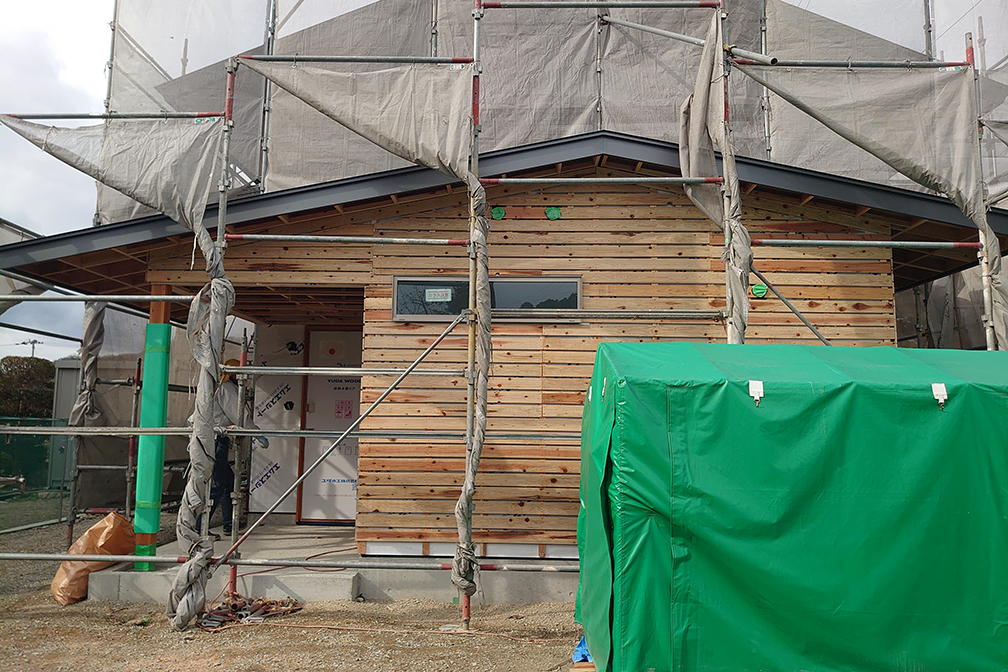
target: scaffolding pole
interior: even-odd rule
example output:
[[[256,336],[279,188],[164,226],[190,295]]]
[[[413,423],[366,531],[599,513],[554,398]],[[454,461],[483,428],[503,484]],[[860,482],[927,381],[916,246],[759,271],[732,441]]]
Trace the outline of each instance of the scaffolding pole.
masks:
[[[909,61],[829,61],[807,60],[794,60],[790,61],[778,60],[774,65],[779,68],[836,68],[853,69],[857,68],[874,69],[882,68],[903,69],[945,69],[964,68],[969,66],[969,62]],[[766,63],[752,59],[736,58],[731,61],[741,65],[766,65]]]
[[[243,478],[244,474],[241,469],[236,469],[240,464],[244,464],[243,452],[249,439],[244,437],[235,437],[234,448],[234,463],[232,467],[232,492],[226,494],[232,498],[231,544],[236,543],[241,525],[241,512],[240,508]],[[243,375],[238,382],[238,426],[244,429],[246,418],[246,395],[249,377]],[[239,363],[239,368],[248,366],[248,347],[247,332],[243,331],[242,345]],[[237,594],[237,566],[231,566],[229,574],[229,592],[232,596]]]
[[[761,273],[753,266],[750,266],[750,270],[799,318],[816,336],[821,342],[828,346],[832,346],[828,339],[825,338],[811,322],[807,320],[795,306],[779,292],[777,288]]]
[[[433,560],[424,561],[391,559],[387,560],[352,560],[266,559],[245,559],[224,556],[214,559],[216,565],[226,564],[233,566],[286,568],[345,569],[450,570],[452,563]],[[127,563],[141,561],[156,564],[182,564],[188,559],[184,556],[154,556],[48,553],[0,553],[0,561],[41,561],[45,562],[68,561],[114,563]],[[540,563],[528,562],[513,562],[483,563],[479,565],[481,571],[508,571],[558,573],[579,572],[579,562],[549,560]]]
[[[334,56],[312,55],[253,55],[248,54],[238,56],[238,60],[284,63],[374,63],[397,64],[464,64],[473,63],[472,59],[464,57],[441,57],[421,56],[413,57],[383,56]]]
[[[705,45],[705,40],[632,22],[605,16],[603,22],[630,28],[676,40],[701,47]],[[732,57],[746,59],[765,65],[775,65],[779,62],[777,58],[727,45],[724,50]]]
[[[272,83],[268,78],[264,78],[263,93],[262,119],[260,128],[259,167],[259,192],[264,194],[266,175],[268,168],[269,158],[268,154],[269,148],[268,140],[270,132],[271,103]],[[276,37],[277,19],[277,0],[269,0],[264,35],[264,43],[267,56],[273,56]]]
[[[80,471],[135,471],[135,467],[131,465],[113,465],[90,464],[79,466]],[[165,465],[162,469],[164,473],[177,472],[182,473],[188,468],[182,465]],[[125,510],[129,511],[128,506]]]
[[[8,301],[21,302],[87,302],[91,301],[106,302],[120,301],[125,302],[149,302],[153,303],[164,302],[173,302],[190,303],[195,296],[192,295],[70,295],[0,295],[0,302]]]
[[[436,239],[345,236],[305,235],[255,234],[225,234],[225,240],[230,242],[241,241],[256,241],[318,243],[374,245],[378,244],[457,246],[463,247],[468,245],[469,241],[464,239]]]
[[[760,100],[762,115],[764,139],[764,149],[767,161],[772,161],[771,122],[771,117],[769,89],[765,86],[761,86],[761,91]],[[765,56],[768,50],[767,19],[767,0],[763,0],[761,4],[760,27],[760,31],[761,39],[760,44],[761,54]],[[771,63],[773,66],[777,63]]]
[[[0,327],[20,331],[31,334],[81,343],[82,339],[78,337],[73,337],[42,330],[32,328],[13,324],[0,321]]]
[[[133,491],[135,476],[134,471],[138,445],[138,438],[135,434],[129,436],[128,445],[128,460],[126,476],[125,517],[133,523],[133,513],[131,495]],[[138,423],[138,413],[140,404],[141,382],[141,366],[142,360],[138,358],[136,364],[133,380],[132,391],[132,403],[130,419],[130,428],[136,427]]]
[[[469,315],[467,335],[467,367],[466,371],[467,385],[466,426],[465,438],[466,454],[466,479],[472,458],[475,427],[476,383],[476,346],[478,321],[480,317],[477,313],[477,272],[478,252],[473,242],[477,225],[474,195],[470,189],[469,197],[470,213],[469,232],[470,244],[468,249],[469,259]],[[475,179],[479,179],[479,142],[481,130],[480,119],[480,79],[482,67],[481,56],[481,22],[484,15],[486,3],[482,0],[474,0],[473,17],[473,48],[472,57],[473,65],[472,88],[472,141],[470,159],[470,170]],[[462,608],[462,628],[468,631],[470,620],[470,596],[463,592],[461,596]],[[462,542],[460,531],[460,547]]]
[[[910,241],[880,241],[785,239],[752,238],[750,243],[754,246],[779,247],[820,247],[843,248],[875,248],[898,249],[967,249],[978,250],[982,249],[982,244],[977,242]]]
[[[630,185],[645,184],[678,185],[722,184],[723,179],[719,177],[678,177],[648,176],[642,175],[638,177],[591,177],[573,178],[551,177],[511,178],[481,178],[479,182],[485,186],[512,185]]]
[[[220,117],[225,115],[221,112],[203,112],[191,113],[164,112],[160,113],[47,113],[25,114],[9,114],[3,115],[22,120],[153,120],[176,119],[198,119]]]
[[[193,430],[189,427],[58,427],[36,426],[0,426],[0,435],[79,436],[189,436]],[[226,436],[259,436],[264,435],[290,437],[328,437],[341,435],[342,430],[294,430],[282,429],[256,430],[233,427],[214,427],[215,434]],[[458,433],[448,433],[440,434],[436,432],[391,430],[358,430],[350,433],[349,438],[381,438],[404,439],[432,437],[463,437]]]
[[[1000,245],[995,236],[995,241],[988,241],[986,233],[983,229],[978,229],[979,243],[983,246],[977,255],[981,266],[982,274],[983,317],[986,345],[988,351],[998,350],[997,339],[994,326],[993,309],[993,293],[990,269],[989,245]],[[975,104],[978,124],[977,147],[978,154],[977,165],[982,192],[985,197],[987,189],[983,173],[982,158],[983,154],[982,133],[983,129],[982,113],[978,73],[975,64],[972,33],[965,33],[966,48],[966,56],[968,64],[973,70]]]
[[[12,271],[5,269],[0,269],[0,276],[6,277],[42,289],[69,296],[77,296],[78,294],[62,287],[46,282]],[[141,318],[147,320],[148,314],[131,306],[125,306],[112,303],[107,307],[122,313]],[[185,325],[175,320],[172,324],[177,327],[185,327]]]
[[[551,9],[585,8],[594,9],[625,8],[718,8],[720,3],[712,0],[615,0],[611,2],[602,2],[586,0],[581,1],[515,0],[494,1],[483,2],[482,7],[488,9],[535,9],[540,8]]]
[[[680,41],[696,46],[703,47],[706,43],[704,39],[660,29],[632,22],[614,18],[610,16],[604,16],[602,19],[603,24],[611,24],[631,28]]]
[[[351,367],[309,367],[239,366],[221,366],[222,372],[254,377],[277,375],[326,376],[359,377],[366,376],[385,377],[398,376],[406,369],[357,368]],[[467,372],[463,369],[417,369],[411,374],[415,377],[463,377]]]
[[[682,310],[678,309],[630,310],[620,309],[598,310],[572,309],[493,309],[492,316],[501,319],[520,319],[534,321],[550,321],[555,320],[563,322],[585,320],[636,320],[673,321],[723,321],[725,317],[724,311],[714,310]]]

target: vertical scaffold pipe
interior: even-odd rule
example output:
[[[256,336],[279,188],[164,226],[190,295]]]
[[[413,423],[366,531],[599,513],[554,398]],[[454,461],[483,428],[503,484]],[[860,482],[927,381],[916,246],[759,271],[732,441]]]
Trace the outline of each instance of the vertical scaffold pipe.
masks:
[[[212,239],[204,226],[194,227],[196,241],[205,259],[209,280],[190,305],[187,333],[194,358],[200,367],[189,446],[190,470],[180,505],[176,526],[176,536],[180,547],[188,550],[187,560],[180,568],[169,593],[166,611],[171,626],[177,630],[185,630],[193,618],[204,610],[206,601],[205,587],[212,574],[211,564],[213,544],[209,534],[208,508],[215,453],[215,402],[225,335],[225,321],[233,306],[235,298],[233,285],[227,277],[223,263],[225,244],[224,235],[227,210],[233,101],[237,60],[229,59],[226,64],[227,78],[224,137],[219,188],[219,202],[216,243]]]
[[[466,444],[467,457],[466,462],[467,475],[473,455],[473,446],[475,431],[476,384],[477,375],[476,366],[476,342],[478,321],[480,317],[477,313],[477,251],[474,239],[477,226],[476,215],[476,205],[470,189],[470,235],[469,302],[470,318],[468,327],[467,395]],[[484,14],[483,0],[474,0],[473,67],[472,99],[473,133],[470,171],[478,182],[479,175],[480,98],[481,50],[481,20]],[[469,630],[471,594],[462,592],[462,625],[464,630]],[[471,545],[471,534],[469,539],[459,541]]]
[[[170,303],[152,303],[150,321],[147,327],[143,371],[140,412],[140,428],[166,426],[168,381],[170,354],[171,326],[169,322]],[[134,529],[136,537],[136,555],[156,555],[157,537],[160,529],[164,458],[164,436],[141,435],[138,444]],[[135,563],[135,569],[142,571],[154,571],[154,563]],[[152,294],[168,294],[167,286],[153,286]]]
[[[990,266],[990,250],[989,245],[999,244],[997,239],[990,241],[984,230],[979,228],[978,235],[982,248],[978,253],[982,276],[982,288],[983,310],[982,318],[985,332],[986,348],[990,351],[998,349],[997,339],[995,333],[993,311],[993,295]],[[977,115],[978,132],[977,157],[977,166],[980,172],[980,182],[984,185],[982,161],[982,133],[979,82],[975,61],[972,33],[968,31],[965,35],[966,45],[966,59],[972,68],[974,80],[974,91]]]
[[[232,545],[236,543],[241,525],[242,510],[244,501],[242,495],[245,479],[243,466],[245,461],[244,456],[246,449],[250,442],[249,437],[232,437],[235,447],[233,452],[234,456],[233,472],[235,476],[233,480],[233,491],[227,495],[232,498],[232,529],[230,541]],[[242,376],[239,381],[238,412],[238,427],[245,427],[246,415],[246,400],[248,380],[247,376]],[[243,332],[240,360],[240,366],[248,366],[248,342],[247,333]],[[237,594],[237,566],[231,565],[229,576],[229,593],[233,595]]]
[[[134,513],[133,508],[134,486],[138,436],[130,435],[128,442],[128,457],[126,477],[125,517],[132,522]],[[140,404],[140,393],[142,388],[141,379],[141,369],[142,359],[137,358],[132,387],[132,401],[130,419],[130,427],[136,427],[138,420],[137,415]]]

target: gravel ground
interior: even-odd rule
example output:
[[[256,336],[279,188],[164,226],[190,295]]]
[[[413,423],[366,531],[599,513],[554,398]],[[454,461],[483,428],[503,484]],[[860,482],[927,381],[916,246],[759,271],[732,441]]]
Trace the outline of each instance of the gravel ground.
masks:
[[[15,595],[19,593],[34,591],[43,587],[47,590],[59,565],[59,562],[15,561],[0,561],[0,597]],[[43,527],[0,535],[0,552],[21,553],[26,552],[61,553],[66,551],[66,523],[60,523]],[[175,513],[164,513],[158,540],[159,545],[174,539]],[[79,516],[75,524],[75,538],[79,536],[102,517],[98,515]],[[18,524],[23,524],[23,517]]]
[[[483,606],[474,598],[472,621],[473,633],[445,632],[440,627],[459,623],[459,606],[426,600],[406,600],[391,602],[312,602],[297,614],[269,619],[261,624],[236,626],[213,633],[194,629],[181,633],[170,628],[162,605],[89,601],[60,608],[47,590],[58,563],[0,562],[0,669],[60,671],[131,672],[185,669],[190,672],[237,670],[255,672],[306,670],[353,670],[361,672],[386,672],[393,670],[544,672],[570,669],[570,654],[582,633],[573,620],[573,603]],[[0,552],[62,551],[66,542],[64,524],[0,536]],[[79,523],[81,532],[97,519],[93,517]],[[173,525],[170,521],[165,534],[170,536]]]
[[[58,491],[45,492],[11,496],[6,493],[4,498],[0,500],[0,530],[6,529],[28,524],[61,518],[66,515],[69,507],[68,499],[64,498],[62,502],[62,512],[60,512],[60,499]]]

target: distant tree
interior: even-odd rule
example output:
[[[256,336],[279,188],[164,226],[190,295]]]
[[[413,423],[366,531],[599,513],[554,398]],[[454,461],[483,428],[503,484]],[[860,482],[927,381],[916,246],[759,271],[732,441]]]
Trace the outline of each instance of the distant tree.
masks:
[[[25,417],[50,418],[52,411],[55,368],[53,362],[43,359],[30,357],[8,356],[0,359],[0,416],[9,417]]]

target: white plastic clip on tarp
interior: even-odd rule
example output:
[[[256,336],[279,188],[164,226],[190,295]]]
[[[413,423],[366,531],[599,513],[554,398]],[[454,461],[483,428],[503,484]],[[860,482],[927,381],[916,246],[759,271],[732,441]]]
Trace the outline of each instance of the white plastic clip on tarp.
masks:
[[[760,400],[764,395],[763,381],[759,380],[749,380],[749,394],[754,400],[757,407],[759,406]]]
[[[932,383],[932,392],[939,405],[939,408],[943,410],[944,405],[948,398],[948,393],[944,383]]]

